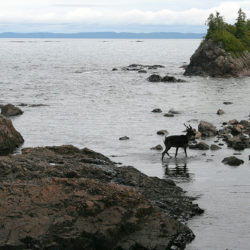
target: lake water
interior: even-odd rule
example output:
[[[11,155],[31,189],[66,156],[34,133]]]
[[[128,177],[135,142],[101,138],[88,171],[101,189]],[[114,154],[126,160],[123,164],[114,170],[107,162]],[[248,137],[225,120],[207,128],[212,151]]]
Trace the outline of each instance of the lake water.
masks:
[[[166,178],[170,176],[191,195],[195,196],[200,207],[205,209],[205,214],[194,218],[187,223],[196,235],[196,239],[186,248],[190,250],[220,250],[231,249],[250,250],[250,164],[248,159],[249,149],[242,151],[238,157],[244,160],[244,164],[238,167],[229,167],[220,162],[224,157],[233,155],[236,151],[229,149],[224,145],[221,150],[214,152],[208,150],[204,156],[202,151],[188,150],[188,159],[180,148],[177,160],[165,158],[163,165],[161,159],[161,153],[149,149],[158,144],[163,144],[163,137],[156,135],[157,130],[167,129],[170,134],[181,134],[184,129],[184,122],[196,128],[200,120],[205,120],[213,123],[219,128],[222,122],[234,119],[249,119],[250,109],[250,78],[234,79],[216,79],[196,77],[184,77],[182,66],[184,62],[189,62],[190,57],[199,44],[201,40],[144,40],[140,42],[133,40],[87,40],[0,39],[0,87],[1,91],[0,104],[10,103],[43,104],[48,106],[32,107],[22,107],[24,114],[13,119],[14,126],[20,131],[25,140],[23,147],[52,145],[72,144],[78,147],[87,147],[100,152],[125,165],[132,165],[148,175]],[[150,83],[145,79],[154,72],[171,75],[188,81],[185,83]],[[144,64],[162,64],[166,68],[155,70],[149,70],[146,75],[120,69],[133,63]],[[160,108],[166,113],[171,107],[182,112],[172,118],[150,112],[155,108]],[[225,114],[221,116],[215,115],[218,108],[223,108]],[[120,141],[119,136],[130,136],[129,141]],[[233,105],[223,105],[223,101],[232,101]],[[169,154],[174,155],[175,150],[171,149]],[[213,143],[214,138],[206,142],[209,144]],[[119,71],[111,71],[116,66]]]

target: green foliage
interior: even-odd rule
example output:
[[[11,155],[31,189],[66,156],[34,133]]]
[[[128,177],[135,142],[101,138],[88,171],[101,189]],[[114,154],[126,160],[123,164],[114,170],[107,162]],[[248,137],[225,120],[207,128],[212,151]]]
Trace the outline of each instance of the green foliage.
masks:
[[[217,31],[213,33],[211,37],[213,41],[218,42],[220,42],[219,41],[223,43],[225,51],[229,52],[232,54],[237,56],[245,50],[246,50],[244,45],[242,44],[240,40],[236,38],[233,34],[225,30],[221,31]]]
[[[216,12],[216,14],[211,14],[208,18],[206,23],[208,26],[208,30],[205,39],[211,39],[217,42],[220,41],[222,42],[224,46],[226,51],[231,53],[235,55],[239,55],[245,50],[250,51],[250,20],[246,18],[246,14],[239,8],[238,15],[235,25],[227,24],[224,20],[222,16],[221,17],[219,12]]]

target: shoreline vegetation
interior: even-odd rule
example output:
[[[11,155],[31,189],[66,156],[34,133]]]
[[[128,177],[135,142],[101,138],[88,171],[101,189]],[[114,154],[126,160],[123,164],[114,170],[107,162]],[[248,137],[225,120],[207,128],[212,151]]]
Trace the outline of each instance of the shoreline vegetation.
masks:
[[[218,11],[215,15],[211,13],[207,20],[208,30],[206,35],[198,48],[190,59],[190,63],[187,67],[184,74],[189,76],[193,75],[219,77],[227,77],[234,76],[232,77],[250,76],[250,20],[247,18],[245,13],[240,9],[239,9],[236,23],[232,25],[225,22],[225,21]]]
[[[215,42],[222,42],[224,47],[225,51],[237,57],[238,57],[245,51],[250,51],[250,19],[247,19],[246,14],[239,8],[237,20],[235,24],[230,24],[226,23],[220,13],[216,11],[216,14],[211,14],[207,20],[208,30],[206,35],[204,39],[205,41],[211,39]]]

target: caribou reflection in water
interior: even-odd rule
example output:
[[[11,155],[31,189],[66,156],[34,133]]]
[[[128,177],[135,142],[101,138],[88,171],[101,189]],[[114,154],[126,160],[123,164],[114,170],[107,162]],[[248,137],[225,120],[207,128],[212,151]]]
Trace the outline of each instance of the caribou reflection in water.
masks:
[[[190,180],[191,176],[191,174],[190,174],[187,166],[187,162],[185,161],[180,162],[180,161],[175,160],[174,162],[164,162],[162,166],[164,167],[164,174],[166,178],[172,177],[177,178],[179,178],[183,179]]]

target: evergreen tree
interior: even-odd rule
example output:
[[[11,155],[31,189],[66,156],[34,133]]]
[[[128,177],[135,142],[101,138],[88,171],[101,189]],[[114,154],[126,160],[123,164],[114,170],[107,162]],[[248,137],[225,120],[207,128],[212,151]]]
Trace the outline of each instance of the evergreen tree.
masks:
[[[236,56],[240,55],[244,50],[250,51],[250,20],[246,18],[246,14],[241,10],[243,9],[239,9],[238,16],[234,25],[225,23],[222,17],[218,11],[216,14],[210,14],[205,24],[209,26],[208,27],[207,35],[206,35],[204,40],[211,39],[215,42],[222,42],[226,51],[235,55]]]
[[[239,9],[238,13],[237,22],[235,24],[236,28],[236,32],[235,36],[239,39],[244,39],[245,35],[246,37],[247,31],[247,27],[246,14],[241,10],[243,9]]]
[[[216,15],[214,16],[213,12],[208,18],[206,22],[206,25],[208,25],[208,29],[207,33],[206,38],[211,38],[213,34],[217,31],[221,31],[225,29],[225,25],[226,25],[224,21],[222,15],[221,17],[219,12],[216,12]]]

